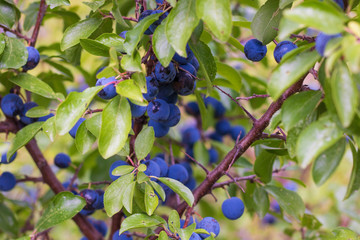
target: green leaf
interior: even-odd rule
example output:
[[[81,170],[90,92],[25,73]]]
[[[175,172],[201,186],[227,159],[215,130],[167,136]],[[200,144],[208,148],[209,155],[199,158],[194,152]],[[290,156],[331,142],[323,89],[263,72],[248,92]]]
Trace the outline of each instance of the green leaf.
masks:
[[[157,14],[153,14],[149,16],[148,16],[136,24],[133,29],[128,31],[126,34],[126,38],[124,43],[124,47],[128,55],[133,55],[134,52],[143,35],[143,33],[147,30],[150,25],[158,19],[161,14]]]
[[[135,140],[135,152],[138,159],[144,159],[150,152],[153,146],[154,140],[155,140],[155,136],[154,131],[152,127],[148,127],[143,129],[142,129],[140,133],[138,135]]]
[[[6,42],[5,48],[0,56],[0,69],[14,68],[15,69],[19,68],[25,65],[27,61],[28,53],[26,48],[24,44],[21,40],[18,39],[5,36],[5,44]]]
[[[21,73],[8,80],[19,86],[29,91],[44,97],[47,98],[54,99],[58,99],[58,97],[51,87],[46,83],[36,77],[26,73]]]
[[[338,141],[342,137],[343,133],[336,125],[335,123],[331,121],[329,117],[324,117],[312,123],[303,130],[300,135],[297,142],[296,148],[297,158],[302,167],[306,167],[309,163],[316,159],[319,155],[330,147]]]
[[[301,219],[305,211],[305,206],[300,196],[295,192],[288,190],[284,188],[280,188],[272,185],[268,185],[263,188],[268,192],[268,193],[272,195],[279,204],[280,207],[291,216],[292,216],[297,219]]]
[[[351,230],[347,228],[343,227],[338,227],[332,231],[335,237],[333,240],[358,240],[359,238],[358,234]]]
[[[320,100],[322,96],[322,91],[304,91],[306,92],[301,92],[292,96],[285,101],[282,108],[281,115],[285,130],[287,131],[296,126],[300,122],[306,118],[315,108]]]
[[[61,192],[54,197],[51,201],[48,206],[42,214],[40,219],[37,223],[35,229],[37,232],[41,232],[60,223],[73,217],[82,210],[86,203],[85,199],[79,196],[75,196],[72,192]]]
[[[347,189],[347,191],[345,195],[344,200],[350,197],[354,192],[360,188],[360,154],[355,148],[352,142],[350,140],[349,143],[352,152],[353,160],[353,166],[351,174],[349,183]]]
[[[46,121],[45,122],[42,126],[43,132],[47,135],[51,142],[53,142],[56,134],[55,117],[52,117]]]
[[[165,201],[166,195],[164,190],[157,182],[153,181],[149,181],[152,186],[157,193],[163,201]]]
[[[86,123],[83,122],[78,129],[76,133],[75,143],[78,150],[81,154],[83,154],[89,151],[96,140],[96,137],[87,129],[86,124]],[[86,122],[88,120],[84,121]]]
[[[347,19],[347,17],[333,5],[325,1],[321,1],[311,0],[305,2],[294,8],[285,12],[284,11],[284,16],[289,19],[293,21],[316,29],[328,34],[335,34],[344,31],[344,24]]]
[[[18,222],[14,215],[13,211],[8,208],[7,206],[2,203],[0,203],[0,213],[1,211],[0,218],[0,230],[3,232],[10,233],[14,235],[17,235],[19,232],[18,226]]]
[[[171,61],[175,53],[175,51],[170,44],[167,39],[165,32],[166,22],[168,18],[166,18],[156,29],[153,35],[152,41],[153,45],[153,49],[155,54],[157,58],[164,67],[167,67]]]
[[[102,121],[99,140],[99,152],[105,159],[110,157],[114,155],[120,151],[124,146],[128,137],[131,127],[131,113],[129,104],[126,98],[117,96],[111,100],[104,109],[102,113]]]
[[[105,210],[108,216],[110,217],[117,213],[122,209],[123,205],[123,199],[126,188],[126,186],[130,185],[134,180],[134,174],[128,174],[119,178],[110,184],[108,188],[105,190],[104,199],[104,204]]]
[[[258,154],[257,155],[256,160],[254,166],[254,170],[255,174],[259,177],[262,182],[267,183],[271,181],[272,177],[273,166],[275,159],[277,155],[266,150],[265,148],[266,146],[261,146],[261,147]],[[271,143],[267,146],[276,147],[279,147],[283,145],[283,141],[275,141]]]
[[[97,113],[99,114],[94,115],[90,118],[85,121],[86,127],[97,139],[100,135],[100,131],[102,118],[102,114],[101,113]]]
[[[18,17],[17,18],[17,13],[16,8],[14,5],[7,3],[4,1],[0,1],[0,13],[1,11],[0,18],[0,24],[7,26],[8,28],[12,28]]]
[[[302,24],[300,24],[291,20],[286,18],[282,18],[279,25],[278,38],[281,40],[289,39],[288,38],[290,34],[299,30],[303,28],[305,26]]]
[[[256,13],[251,24],[251,29],[255,38],[262,42],[265,46],[269,43],[275,38],[277,34],[277,30],[280,20],[282,16],[282,11],[278,8],[279,4],[279,0],[268,0]]]
[[[228,43],[235,47],[242,52],[244,52],[244,46],[235,38],[231,36],[230,37],[228,40]]]
[[[83,20],[76,23],[68,27],[65,31],[62,39],[60,45],[61,50],[63,51],[80,43],[80,39],[85,39],[89,37],[101,24],[102,23],[102,19],[98,18],[89,18],[84,20]]]
[[[88,52],[93,55],[99,56],[103,56],[108,57],[109,55],[109,47],[106,46],[101,43],[98,42],[98,41],[90,39],[80,39],[80,44],[84,50],[85,49]]]
[[[124,45],[123,47],[124,41],[125,40],[118,35],[114,33],[105,33],[96,38],[96,41],[110,48],[110,47],[114,47],[118,52],[124,52]]]
[[[162,231],[159,233],[158,240],[166,240],[170,239],[165,231]]]
[[[88,88],[82,92],[71,92],[63,102],[59,106],[57,110],[55,118],[56,128],[59,135],[63,135],[69,132],[69,130],[73,127],[83,114],[96,94],[104,87],[102,86],[98,86],[96,87],[92,87]]]
[[[125,218],[121,225],[121,227],[119,233],[120,234],[128,230],[136,228],[144,228],[151,227],[167,223],[161,218],[157,216],[149,216],[145,214],[139,213],[137,213]]]
[[[159,200],[157,196],[154,191],[154,190],[149,184],[145,184],[145,195],[144,202],[145,200],[146,213],[150,216],[153,214],[157,207],[159,203]]]
[[[181,56],[186,57],[186,47],[187,43],[190,38],[193,31],[199,23],[199,19],[196,14],[196,0],[182,0],[177,3],[176,7],[172,9],[172,10],[168,16],[168,20],[166,26],[166,35],[169,42],[176,52]]]
[[[136,85],[133,79],[122,80],[118,85],[117,83],[116,89],[117,93],[122,96],[130,99],[134,101],[135,104],[145,106],[147,105],[147,103],[144,99],[141,90],[137,84]]]
[[[121,26],[128,27],[128,26],[122,17],[121,12],[121,3],[120,6],[118,1],[113,1],[113,7],[111,11],[117,23],[121,25]]]
[[[9,160],[14,153],[19,149],[27,144],[40,130],[41,129],[44,122],[36,122],[26,126],[16,133],[16,135],[12,143],[7,155],[7,159],[9,162]]]
[[[279,8],[282,9],[289,5],[290,4],[294,2],[294,0],[280,0],[279,4]]]
[[[263,218],[265,216],[269,209],[270,205],[269,198],[267,193],[262,186],[258,188],[256,188],[253,194],[253,197],[255,210],[259,216],[261,218]]]
[[[122,186],[126,189],[125,190],[123,194],[123,197],[122,202],[125,209],[130,213],[132,213],[133,203],[133,198],[136,184],[135,180],[134,182],[132,182],[128,185]]]
[[[271,76],[268,86],[268,90],[270,94],[274,99],[278,99],[285,90],[295,83],[308,72],[320,58],[320,55],[315,51],[311,51],[299,52],[304,50],[299,48],[294,50],[292,54],[289,58],[283,58],[281,63],[275,68]]]
[[[191,226],[186,227],[186,229],[179,228],[178,231],[178,233],[181,239],[188,240],[192,237],[191,236],[194,232],[196,228],[196,223],[194,224],[189,225]],[[208,234],[208,233],[209,232],[205,233]]]
[[[121,165],[123,166],[119,166],[115,168],[112,172],[113,175],[117,176],[121,176],[129,173],[133,171],[134,169],[134,167],[129,165]]]
[[[343,61],[339,61],[331,76],[330,83],[331,87],[331,91],[334,104],[340,120],[342,124],[345,128],[350,125],[355,115],[357,109],[358,103],[358,93],[357,86],[355,81],[351,75],[352,75],[347,66]]]
[[[200,65],[200,70],[202,74],[205,78],[207,87],[207,94],[209,95],[213,87],[212,83],[215,78],[217,70],[217,67],[213,56],[210,49],[206,44],[201,41],[198,41],[198,42],[194,44],[190,43],[190,46],[194,54]]]
[[[124,55],[121,60],[121,67],[126,70],[128,71],[135,72],[140,72],[142,71],[141,62],[141,57],[138,51],[134,51],[132,55],[128,54],[129,55]]]
[[[346,139],[342,138],[332,146],[319,155],[316,159],[313,164],[312,172],[312,176],[315,183],[319,186],[323,184],[331,176],[338,166],[345,152],[346,144]]]
[[[229,81],[232,85],[234,90],[236,91],[240,91],[242,84],[242,80],[241,76],[238,71],[237,71],[232,67],[224,63],[218,62],[216,62],[217,69],[217,73]]]
[[[203,142],[199,141],[197,141],[194,145],[193,149],[194,157],[197,160],[201,163],[205,165],[209,163],[209,153]]]
[[[37,106],[37,107],[32,108],[27,111],[25,115],[26,115],[27,117],[36,118],[48,115],[50,110],[45,107],[41,106]]]
[[[224,0],[220,1],[216,0],[197,0],[196,5],[196,11],[198,17],[204,20],[204,21],[212,32],[219,40],[224,42],[228,40],[230,36],[232,28],[232,16],[230,2],[229,0]]]
[[[300,224],[308,229],[314,230],[319,229],[322,225],[320,221],[314,216],[309,214],[304,214]]]
[[[168,224],[170,231],[175,232],[176,232],[176,229],[180,228],[180,218],[178,212],[175,210],[171,210],[171,212],[170,212],[168,220]]]
[[[52,9],[59,6],[68,6],[70,5],[70,1],[68,0],[46,0],[47,5],[51,6],[50,7],[50,9]]]
[[[180,182],[176,180],[169,178],[161,177],[157,179],[159,180],[170,188],[185,200],[189,206],[193,206],[192,205],[194,202],[194,197],[191,191],[185,186]]]
[[[89,7],[94,11],[95,11],[105,3],[105,0],[91,0],[91,2],[82,2]]]
[[[207,117],[207,111],[203,98],[200,94],[200,92],[196,91],[195,90],[196,99],[199,107],[201,119],[202,125],[202,129],[205,130],[210,126],[209,121],[209,119]]]
[[[3,52],[5,48],[6,44],[5,36],[4,34],[0,34],[0,57]]]

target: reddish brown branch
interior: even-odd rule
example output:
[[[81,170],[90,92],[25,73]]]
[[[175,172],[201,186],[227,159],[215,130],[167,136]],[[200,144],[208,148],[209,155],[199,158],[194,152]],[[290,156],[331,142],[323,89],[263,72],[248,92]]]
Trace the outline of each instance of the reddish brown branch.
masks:
[[[25,40],[28,42],[30,41],[30,38],[26,37],[26,36],[21,34],[21,33],[16,30],[9,29],[9,28],[3,25],[0,25],[0,29],[1,28],[6,32],[10,32],[16,35],[16,36]]]
[[[38,182],[43,182],[43,178],[41,177],[35,177],[23,176],[25,177],[21,179],[17,179],[17,183],[24,182],[35,182],[33,183]]]
[[[122,211],[121,211],[116,214],[112,216],[111,228],[109,238],[107,239],[111,240],[113,239],[112,237],[115,232],[120,228],[121,220],[121,219],[123,215]]]
[[[46,13],[47,5],[45,1],[46,0],[41,0],[40,3],[39,9],[35,25],[32,36],[30,40],[29,45],[34,47],[37,40],[37,39],[42,21],[45,14]]]
[[[238,97],[235,99],[240,100],[248,100],[258,98],[267,98],[271,96],[267,94],[263,95],[253,94],[252,96],[246,97]]]

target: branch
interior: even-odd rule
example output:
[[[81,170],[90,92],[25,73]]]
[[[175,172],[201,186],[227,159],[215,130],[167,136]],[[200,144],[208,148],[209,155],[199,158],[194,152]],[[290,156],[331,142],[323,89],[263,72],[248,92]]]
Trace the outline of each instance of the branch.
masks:
[[[281,97],[270,105],[268,109],[261,118],[254,122],[252,129],[248,133],[242,140],[235,144],[234,148],[229,152],[221,163],[211,172],[207,175],[205,180],[195,189],[193,193],[195,198],[194,205],[196,205],[202,197],[209,193],[213,186],[224,174],[232,165],[235,159],[239,158],[251,145],[255,141],[261,137],[263,132],[267,127],[272,117],[281,107],[283,103],[286,99],[300,90],[305,76],[304,77],[284,92]],[[177,210],[180,215],[183,214],[187,207],[186,201],[182,203],[182,204],[178,206]]]
[[[248,100],[256,98],[267,98],[271,96],[267,94],[263,95],[253,94],[252,96],[246,97],[238,97],[235,99],[240,100]]]
[[[1,28],[6,32],[10,32],[16,35],[16,36],[25,40],[28,42],[30,41],[30,38],[29,38],[24,35],[23,35],[19,32],[15,30],[10,29],[7,27],[3,25],[0,25],[0,29]]]
[[[33,32],[32,36],[29,43],[30,45],[30,46],[34,47],[37,40],[37,39],[39,32],[40,26],[42,22],[44,16],[46,12],[47,6],[45,0],[41,0],[40,3],[39,9],[37,17],[35,26]]]
[[[111,224],[111,228],[110,232],[109,237],[108,239],[110,240],[114,239],[112,238],[114,233],[120,228],[121,220],[123,215],[122,211],[118,212],[117,214],[113,215],[111,219],[112,219]]]
[[[38,182],[43,182],[43,178],[41,177],[30,177],[25,175],[25,177],[21,179],[17,179],[16,181],[17,183],[24,182],[35,182],[33,183]]]
[[[280,139],[284,141],[286,141],[286,136],[278,134],[274,133],[276,134],[271,134],[263,133],[261,137],[262,138],[275,138]]]

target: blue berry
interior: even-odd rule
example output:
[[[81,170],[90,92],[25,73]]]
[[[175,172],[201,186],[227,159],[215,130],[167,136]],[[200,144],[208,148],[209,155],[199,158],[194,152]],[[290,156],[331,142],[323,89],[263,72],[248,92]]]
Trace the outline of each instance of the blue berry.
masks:
[[[149,29],[154,33],[156,29],[167,16],[168,16],[169,12],[166,12],[164,13],[160,16],[158,20],[157,20],[153,23],[150,25]],[[164,12],[161,10],[154,10],[152,14],[160,13]]]
[[[105,87],[100,91],[98,92],[98,96],[103,99],[107,99],[106,100],[114,98],[117,95],[115,85],[112,83]],[[96,85],[96,86],[100,86],[108,84],[108,83],[116,81],[115,77],[111,77],[107,78],[101,78],[97,80]]]
[[[231,125],[229,121],[224,119],[223,120],[219,120],[216,124],[215,126],[216,132],[217,133],[220,135],[224,136],[225,135],[229,134],[231,130]]]
[[[278,43],[276,47],[275,48],[274,53],[274,57],[277,63],[279,63],[285,54],[290,51],[297,48],[297,45],[289,41],[283,41],[279,43]]]
[[[250,60],[254,62],[257,62],[262,60],[266,55],[267,51],[267,47],[260,42],[259,40],[255,39],[251,39],[245,44],[244,49],[245,56]]]
[[[197,72],[194,66],[190,63],[185,63],[187,64],[179,65],[179,67],[187,71],[193,75],[196,76],[197,74]]]
[[[193,101],[194,102],[190,102],[186,105],[185,109],[188,114],[193,116],[197,116],[201,114],[200,113],[199,107],[197,102]]]
[[[170,96],[174,94],[175,92],[173,88],[173,85],[171,84],[162,84],[158,86],[159,91],[157,95],[157,98],[160,99],[166,99]]]
[[[201,139],[200,131],[195,127],[190,127],[183,130],[182,135],[182,142],[185,144],[193,145],[194,143]]]
[[[216,163],[218,161],[219,155],[216,149],[212,148],[211,147],[208,151],[209,155],[209,163]]]
[[[152,100],[156,97],[159,92],[159,88],[157,87],[155,79],[151,76],[148,76],[146,77],[147,93],[144,93],[143,96],[147,101],[151,101]]]
[[[340,6],[343,10],[345,9],[344,0],[334,0],[334,2]]]
[[[320,33],[316,38],[315,47],[319,54],[324,57],[325,52],[327,43],[332,39],[336,38],[341,37],[341,34],[328,35],[324,33]]]
[[[159,165],[154,161],[150,160],[146,160],[146,161],[141,162],[147,166],[147,168],[144,172],[147,176],[151,176],[160,177],[160,174],[161,170]]]
[[[80,118],[77,122],[69,132],[70,135],[74,138],[75,138],[77,131],[80,126],[86,119],[84,118]]]
[[[132,117],[136,118],[140,117],[144,115],[147,109],[147,107],[146,106],[142,106],[138,105],[135,104],[130,101],[129,100],[131,111],[131,113]]]
[[[140,14],[138,21],[139,21],[139,22],[148,16],[149,16],[154,13],[152,12],[155,10],[146,10],[144,11]],[[149,35],[151,35],[153,33],[150,29],[149,27],[144,33],[144,34]]]
[[[159,165],[160,169],[160,177],[164,177],[167,176],[168,170],[168,166],[164,159],[159,157],[156,157],[151,160],[155,162]]]
[[[192,94],[195,90],[196,86],[196,82],[194,77],[190,74],[186,72],[182,71],[179,71],[179,73],[177,73],[175,79],[172,84],[172,86],[175,92],[182,96],[186,96]]]
[[[95,209],[88,210],[84,209],[83,208],[80,212],[80,214],[84,216],[88,216],[94,213],[95,211]]]
[[[190,176],[188,180],[185,184],[185,186],[191,190],[191,191],[195,189],[196,187],[196,181],[194,177]]]
[[[180,64],[185,64],[189,62],[194,58],[194,54],[192,50],[190,48],[188,44],[186,47],[186,52],[187,56],[186,58],[179,55],[180,54],[175,53],[174,58],[173,56],[173,60],[179,63]]]
[[[20,121],[26,125],[33,123],[37,121],[37,118],[31,118],[26,116],[27,111],[30,110],[30,109],[38,106],[38,104],[34,102],[28,102],[26,103],[25,103],[23,108],[20,114]]]
[[[173,81],[176,75],[176,70],[174,65],[171,61],[168,67],[166,67],[162,66],[160,62],[158,62],[155,67],[155,69],[154,73],[157,80],[161,83],[169,83]]]
[[[187,227],[193,224],[194,222],[194,217],[190,217],[188,222]],[[184,219],[180,219],[180,228],[183,228],[185,223],[185,220]],[[196,224],[198,224],[198,221],[195,219]]]
[[[69,167],[71,163],[71,159],[70,158],[67,154],[63,153],[60,153],[56,155],[54,161],[55,165],[60,168],[65,168]]]
[[[222,103],[216,99],[212,97],[208,97],[204,100],[206,107],[212,106],[214,110],[214,115],[216,118],[220,118],[221,117],[225,114],[226,110]]]
[[[155,137],[159,138],[164,136],[168,133],[170,128],[166,126],[161,123],[150,119],[148,123],[148,127],[149,126],[153,127],[155,133]]]
[[[192,233],[191,238],[190,236],[189,240],[202,240],[202,238],[196,233]]]
[[[175,92],[172,93],[172,94],[168,96],[163,96],[161,93],[159,97],[158,95],[158,98],[163,100],[170,104],[175,104],[177,102],[178,98],[178,94]]]
[[[262,220],[262,223],[265,224],[271,225],[275,224],[277,220],[276,217],[268,213],[267,213]]]
[[[106,223],[104,221],[98,220],[92,218],[88,218],[89,221],[100,234],[104,237],[106,236],[108,229]]]
[[[23,67],[24,70],[30,70],[35,68],[38,64],[40,60],[40,55],[37,49],[33,47],[29,46],[27,48],[28,54],[28,58],[26,63]]]
[[[161,121],[162,124],[168,127],[172,127],[178,124],[180,120],[181,116],[180,110],[179,109],[176,105],[172,104],[169,104],[170,110],[169,117],[165,121]]]
[[[123,31],[118,35],[124,39],[126,38],[126,35],[127,31]]]
[[[219,224],[214,218],[210,217],[206,217],[200,221],[197,227],[199,229],[204,229],[208,232],[210,233],[214,233],[216,238],[220,232],[220,226]],[[205,239],[206,238],[210,236],[209,234],[199,234],[201,238]]]
[[[199,69],[200,65],[196,57],[193,57],[191,61],[190,60],[190,64],[192,64],[196,70],[197,72]]]
[[[16,179],[14,175],[12,173],[8,172],[3,172],[0,176],[0,191],[9,191],[13,189],[15,187],[16,183]]]
[[[112,180],[113,181],[114,181],[120,177],[121,176],[116,176],[112,174],[113,170],[118,167],[121,166],[126,165],[130,165],[126,162],[121,160],[117,160],[119,161],[116,161],[113,163],[112,164],[110,167],[109,171],[109,175]]]
[[[231,220],[235,220],[239,218],[243,215],[244,211],[244,205],[242,200],[236,197],[232,197],[232,198],[225,200],[222,204],[222,211],[225,217]]]
[[[8,94],[4,96],[4,97],[1,101],[1,108],[4,114],[9,117],[14,117],[22,112],[24,105],[22,100],[18,95],[14,94]]]
[[[1,161],[0,163],[3,164],[8,164],[14,161],[17,155],[17,152],[15,152],[9,160],[8,162],[7,159],[7,152],[4,152],[1,157]]]
[[[94,209],[93,206],[94,203],[96,202],[99,195],[98,194],[95,190],[89,189],[85,189],[81,191],[80,192],[80,196],[84,198],[86,202],[86,204],[85,209],[89,210]]]
[[[179,164],[182,165],[187,171],[189,176],[192,176],[193,175],[193,171],[189,162],[183,162]],[[193,153],[190,153],[192,154],[188,154],[191,155],[193,158]]]
[[[54,116],[54,115],[55,114],[51,113],[47,115],[42,117],[38,118],[38,121],[45,121]]]
[[[188,173],[184,166],[183,166],[179,164],[175,164],[171,166],[170,166],[168,170],[168,177],[174,179],[183,183],[186,183],[189,177]]]
[[[151,102],[150,102],[147,108],[147,110],[149,118],[155,121],[164,121],[169,118],[170,110],[169,104],[167,104],[164,100],[158,99],[155,100]]]
[[[230,134],[233,140],[236,141],[240,133],[240,137],[239,140],[240,140],[245,137],[246,133],[246,131],[244,127],[240,126],[236,126],[232,127]]]
[[[211,133],[208,137],[213,140],[215,141],[222,142],[223,140],[221,135],[216,132],[212,132],[214,133]]]
[[[112,237],[112,240],[133,240],[133,239],[131,235],[130,234],[129,236],[130,232],[126,231],[120,235],[119,234],[119,230],[118,230],[115,232],[114,233]]]

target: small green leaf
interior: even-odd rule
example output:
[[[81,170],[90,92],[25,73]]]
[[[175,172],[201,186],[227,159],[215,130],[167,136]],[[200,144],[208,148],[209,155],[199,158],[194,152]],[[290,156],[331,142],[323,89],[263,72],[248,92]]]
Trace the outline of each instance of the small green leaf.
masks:
[[[265,183],[267,183],[271,181],[272,177],[273,166],[275,159],[277,155],[266,150],[265,148],[266,146],[261,146],[258,154],[257,155],[256,160],[254,166],[254,171],[257,176]],[[283,145],[283,141],[275,141],[271,143],[268,146],[275,147],[279,147]]]
[[[122,17],[121,12],[121,4],[119,5],[120,2],[116,1],[113,1],[113,7],[111,11],[117,23],[121,25],[121,26],[128,27],[128,26]]]
[[[175,51],[167,40],[165,32],[166,22],[168,18],[166,18],[156,29],[153,35],[152,41],[153,45],[153,49],[155,54],[157,58],[164,67],[167,67],[171,61],[175,53]]]
[[[70,1],[68,0],[46,0],[47,5],[51,6],[50,7],[50,9],[52,9],[59,6],[68,6],[70,5]]]
[[[69,130],[73,127],[83,114],[96,94],[104,87],[102,86],[98,86],[96,87],[92,87],[88,88],[82,92],[71,92],[63,102],[59,106],[57,110],[55,119],[56,127],[57,131],[59,135],[63,135],[69,132]]]
[[[346,146],[346,139],[342,138],[332,146],[319,155],[316,159],[313,164],[312,172],[312,176],[315,183],[319,186],[321,185],[331,176],[338,166],[344,155]]]
[[[117,167],[112,171],[112,175],[119,176],[121,176],[129,173],[133,171],[134,169],[134,167],[129,165],[122,165]]]
[[[304,91],[306,92],[301,92],[292,96],[285,101],[282,108],[281,112],[282,122],[284,125],[285,130],[289,130],[295,126],[304,119],[313,111],[320,100],[322,96],[322,91]]]
[[[26,48],[24,44],[21,40],[18,39],[5,36],[5,44],[6,44],[2,54],[0,54],[0,69],[14,68],[15,69],[19,68],[25,65],[27,61],[28,53]]]
[[[7,155],[7,159],[9,162],[9,160],[14,153],[19,149],[27,144],[41,129],[44,122],[36,122],[29,125],[28,125],[17,132],[15,138],[14,138],[10,148]]]
[[[308,72],[320,58],[320,55],[315,51],[310,51],[300,52],[304,50],[300,48],[292,51],[292,55],[287,58],[283,58],[281,63],[275,68],[271,76],[268,86],[268,90],[270,94],[274,99],[278,99],[283,92],[296,82]]]
[[[102,121],[99,140],[99,152],[105,159],[110,157],[118,153],[124,146],[128,137],[131,127],[131,113],[129,104],[126,98],[117,96],[111,100],[104,109],[102,113]]]
[[[309,214],[304,214],[302,220],[301,219],[301,224],[302,226],[307,228],[308,229],[314,230],[319,229],[322,225],[320,221],[314,216]]]
[[[135,188],[136,186],[136,181],[132,182],[128,185],[122,186],[126,189],[125,190],[123,194],[122,203],[125,209],[130,213],[132,213],[133,204],[133,200]]]
[[[188,240],[192,237],[191,236],[194,232],[196,228],[196,223],[194,224],[192,224],[185,229],[181,228],[178,229],[178,233],[181,238],[181,239]],[[208,234],[207,232],[206,234]]]
[[[8,3],[4,1],[0,1],[0,12],[2,13],[0,16],[0,24],[2,24],[8,27],[8,28],[12,28],[18,18],[17,15],[16,7],[12,4]]]
[[[121,81],[118,85],[117,83],[116,89],[117,93],[122,96],[131,99],[132,101],[133,99],[136,104],[141,103],[143,103],[140,105],[144,105],[146,106],[147,104],[143,98],[143,96],[141,90],[137,84],[136,85],[133,79],[128,79],[123,81]]]
[[[121,225],[121,227],[119,233],[120,234],[128,230],[136,228],[146,228],[156,226],[167,223],[161,218],[157,216],[149,216],[145,214],[139,213],[137,213],[125,218]]]
[[[119,52],[124,52],[124,45],[123,47],[124,41],[125,40],[118,35],[114,33],[103,33],[103,34],[96,38],[96,41],[110,48],[113,47]]]
[[[2,203],[0,203],[0,213],[1,211],[0,218],[0,230],[3,232],[9,233],[15,235],[19,233],[18,224],[18,222],[14,215],[13,211],[8,208],[7,206]]]
[[[264,189],[263,187],[260,187],[255,189],[253,196],[255,210],[261,219],[262,218],[265,216],[269,209],[270,205],[269,198],[267,193]]]
[[[272,195],[279,204],[281,208],[291,216],[295,217],[297,219],[301,219],[305,211],[305,206],[300,196],[295,192],[288,190],[284,188],[280,188],[272,185],[268,185],[263,188],[268,192],[268,193]]]
[[[191,191],[185,186],[180,182],[176,180],[169,178],[161,177],[157,179],[159,180],[170,188],[185,200],[189,206],[193,206],[192,205],[194,202],[194,197]]]
[[[360,188],[360,154],[355,148],[355,147],[351,141],[349,141],[349,144],[352,152],[353,160],[353,166],[350,178],[349,185],[348,183],[347,191],[345,195],[344,200],[350,197],[354,192]]]
[[[103,56],[108,57],[109,55],[109,47],[106,46],[101,43],[98,42],[98,41],[90,39],[79,39],[81,47],[91,54],[97,56]]]
[[[42,126],[43,132],[47,135],[51,142],[53,142],[56,134],[55,117],[51,117],[46,121],[45,122]]]
[[[197,0],[196,5],[197,16],[204,20],[204,21],[212,32],[219,40],[224,42],[228,40],[230,36],[232,28],[232,16],[230,2],[229,0],[224,0],[220,1],[216,0]]]
[[[83,122],[78,129],[76,133],[75,143],[77,148],[79,152],[83,154],[89,151],[96,140],[96,137],[87,129],[86,125],[87,124]]]
[[[333,5],[326,1],[322,1],[310,0],[311,1],[306,1],[294,8],[285,12],[284,13],[285,17],[291,20],[296,22],[316,29],[329,34],[335,34],[343,31],[344,27],[344,24],[347,19],[347,17]],[[323,20],[326,19],[326,21]]]
[[[155,139],[155,135],[154,131],[152,127],[148,127],[143,129],[142,129],[140,133],[138,135],[135,140],[135,152],[138,159],[144,159],[150,152],[153,146],[153,144]]]
[[[335,123],[331,121],[329,117],[324,117],[312,123],[303,130],[298,138],[297,143],[296,149],[297,157],[302,167],[306,167],[309,163],[316,159],[319,155],[330,147],[338,141],[342,137],[343,133],[336,125]]]
[[[294,0],[280,0],[279,4],[279,8],[282,9],[289,5],[290,4],[294,2]]]
[[[141,57],[138,51],[134,51],[132,55],[128,54],[129,55],[124,55],[121,60],[121,67],[126,70],[128,71],[135,72],[140,72],[142,71],[141,62]]]
[[[158,19],[161,14],[159,13],[157,14],[153,14],[149,16],[146,17],[135,25],[133,29],[128,31],[126,34],[126,38],[124,43],[124,47],[128,55],[132,56],[134,52],[143,35],[144,32],[148,29],[150,25]]]
[[[244,52],[244,46],[235,38],[231,36],[230,37],[228,40],[228,43],[235,47],[242,52]]]
[[[128,174],[119,178],[109,185],[109,187],[105,190],[104,199],[104,204],[105,210],[108,216],[110,217],[117,213],[122,209],[123,205],[123,201],[124,193],[126,189],[126,186],[130,185],[134,180],[134,174]]]
[[[164,190],[158,183],[154,181],[150,181],[150,183],[156,192],[160,197],[163,201],[165,201],[166,195]]]
[[[99,113],[94,115],[90,118],[89,118],[85,121],[86,127],[96,138],[98,138],[100,134],[101,123],[102,119],[102,115],[103,114]]]
[[[63,51],[80,43],[80,39],[85,39],[89,37],[101,24],[102,23],[102,19],[98,18],[89,18],[84,20],[83,20],[72,25],[68,27],[65,31],[62,39],[60,45],[61,50]]]
[[[159,233],[158,240],[169,240],[170,239],[165,231],[162,231]]]
[[[5,36],[2,32],[0,35],[0,57],[1,55],[2,54],[4,50],[6,45]]]
[[[180,228],[180,218],[178,212],[175,210],[171,210],[170,215],[169,213],[168,224],[170,231],[175,232],[176,230],[176,229]]]
[[[335,237],[333,240],[358,240],[359,238],[358,234],[351,230],[347,228],[343,227],[338,227],[332,231]]]
[[[105,3],[105,0],[91,0],[91,2],[82,2],[89,7],[94,11],[95,11]]]
[[[193,31],[199,23],[199,19],[196,14],[196,0],[183,0],[178,2],[175,8],[173,8],[167,18],[168,18],[166,26],[166,35],[169,42],[176,52],[181,56],[186,57],[186,47],[187,43],[190,38]]]
[[[37,223],[35,229],[37,232],[41,232],[60,223],[73,217],[82,210],[86,203],[85,199],[79,196],[75,196],[72,192],[61,192],[54,197],[51,201],[48,206],[42,214],[40,219]]]
[[[38,78],[26,73],[21,73],[10,79],[8,80],[19,86],[29,91],[44,97],[52,99],[57,99],[57,96],[51,87],[46,83],[39,79]]]
[[[37,118],[48,115],[50,110],[45,107],[41,106],[37,106],[37,107],[32,108],[27,111],[25,115],[28,117],[35,118]]]
[[[242,80],[241,76],[238,71],[237,71],[232,67],[224,63],[220,62],[216,62],[217,69],[217,73],[229,81],[232,85],[234,90],[239,91],[240,91],[242,84]]]
[[[357,86],[355,80],[351,75],[352,75],[347,66],[343,61],[338,61],[335,69],[331,76],[330,83],[331,87],[331,91],[334,104],[340,120],[344,127],[348,127],[351,123],[355,115],[357,109],[358,103],[358,93]]]
[[[145,195],[144,202],[145,200],[146,213],[150,216],[153,214],[157,207],[159,203],[159,200],[157,196],[154,191],[154,190],[149,184],[145,184]]]

